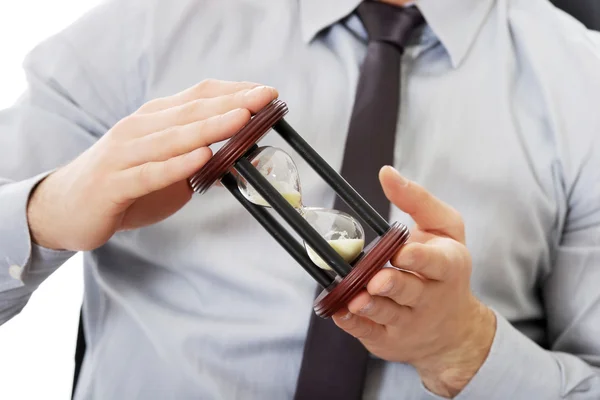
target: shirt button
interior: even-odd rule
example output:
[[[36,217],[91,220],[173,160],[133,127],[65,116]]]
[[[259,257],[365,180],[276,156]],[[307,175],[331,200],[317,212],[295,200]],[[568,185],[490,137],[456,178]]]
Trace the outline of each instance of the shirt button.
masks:
[[[21,278],[23,268],[17,265],[11,265],[9,268],[9,274],[13,279],[20,280]]]

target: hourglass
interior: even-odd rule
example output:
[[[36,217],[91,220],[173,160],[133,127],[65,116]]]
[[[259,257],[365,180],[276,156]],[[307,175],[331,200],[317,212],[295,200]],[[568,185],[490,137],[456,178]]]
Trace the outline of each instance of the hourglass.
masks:
[[[287,105],[282,100],[275,100],[260,111],[213,156],[188,182],[196,193],[204,193],[219,180],[243,206],[323,289],[314,304],[314,310],[319,317],[328,318],[349,302],[407,241],[409,234],[407,227],[397,222],[390,225],[282,118],[288,113]],[[371,243],[365,243],[365,233],[361,224],[353,217],[340,211],[303,205],[300,180],[296,166],[291,157],[281,149],[270,147],[258,147],[257,143],[272,129],[278,133],[337,194],[377,236]],[[303,240],[302,244],[275,219],[269,210],[275,211]]]

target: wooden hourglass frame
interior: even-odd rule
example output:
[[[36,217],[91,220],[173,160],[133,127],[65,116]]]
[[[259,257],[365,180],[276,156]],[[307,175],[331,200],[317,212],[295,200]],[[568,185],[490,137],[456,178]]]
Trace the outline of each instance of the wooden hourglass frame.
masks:
[[[189,181],[194,192],[201,194],[205,192],[219,180],[242,205],[309,274],[324,289],[314,302],[314,310],[321,318],[329,318],[359,293],[374,276],[408,240],[409,232],[406,226],[397,222],[391,225],[368,204],[355,189],[350,186],[283,118],[288,112],[287,104],[280,100],[274,100],[261,110],[212,157]],[[374,240],[367,244],[359,257],[351,263],[347,263],[328,243],[253,165],[249,159],[257,144],[271,129],[278,133],[340,197],[377,236]],[[335,278],[312,262],[302,245],[264,208],[249,201],[240,191],[235,177],[231,172],[233,168],[237,171],[306,243],[337,274]]]

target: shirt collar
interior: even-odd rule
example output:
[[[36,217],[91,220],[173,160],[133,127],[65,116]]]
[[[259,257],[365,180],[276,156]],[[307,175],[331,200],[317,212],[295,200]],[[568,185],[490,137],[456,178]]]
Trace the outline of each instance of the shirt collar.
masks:
[[[429,27],[447,51],[454,67],[460,65],[470,48],[496,0],[417,0],[416,3],[426,20]],[[321,31],[352,13],[362,0],[299,0],[301,24],[303,38],[308,44]]]

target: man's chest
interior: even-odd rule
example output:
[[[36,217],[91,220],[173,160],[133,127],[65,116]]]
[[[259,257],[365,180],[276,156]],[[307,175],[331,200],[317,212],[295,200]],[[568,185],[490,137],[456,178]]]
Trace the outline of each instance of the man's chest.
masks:
[[[434,50],[404,64],[401,103],[394,153],[396,168],[460,211],[466,222],[468,246],[473,256],[473,288],[477,295],[510,317],[516,314],[538,315],[539,311],[532,287],[549,268],[558,215],[561,208],[554,154],[547,140],[544,123],[523,112],[523,101],[511,91],[514,77],[490,63],[467,66],[459,71],[448,69],[446,60],[436,56]],[[272,42],[272,52],[266,52],[259,43],[248,49],[222,48],[211,62],[198,57],[162,63],[160,73],[148,88],[148,98],[164,95],[203,79],[248,80],[272,85],[280,91],[280,98],[288,103],[290,112],[286,119],[338,171],[341,163],[363,48],[342,31],[330,33],[331,41],[305,46]],[[168,220],[140,232],[132,242],[135,252],[149,252],[157,262],[167,268],[199,270],[199,284],[210,286],[215,279],[235,287],[273,282],[272,290],[303,293],[297,300],[304,302],[311,299],[313,282],[223,188],[213,188],[208,194],[195,197],[185,208]],[[331,207],[335,195],[298,156],[273,133],[260,144],[282,147],[298,162],[304,205]],[[394,209],[391,218],[412,225],[407,216]],[[255,291],[239,291],[240,301],[247,300]],[[369,149],[365,149],[364,157],[369,157]]]

